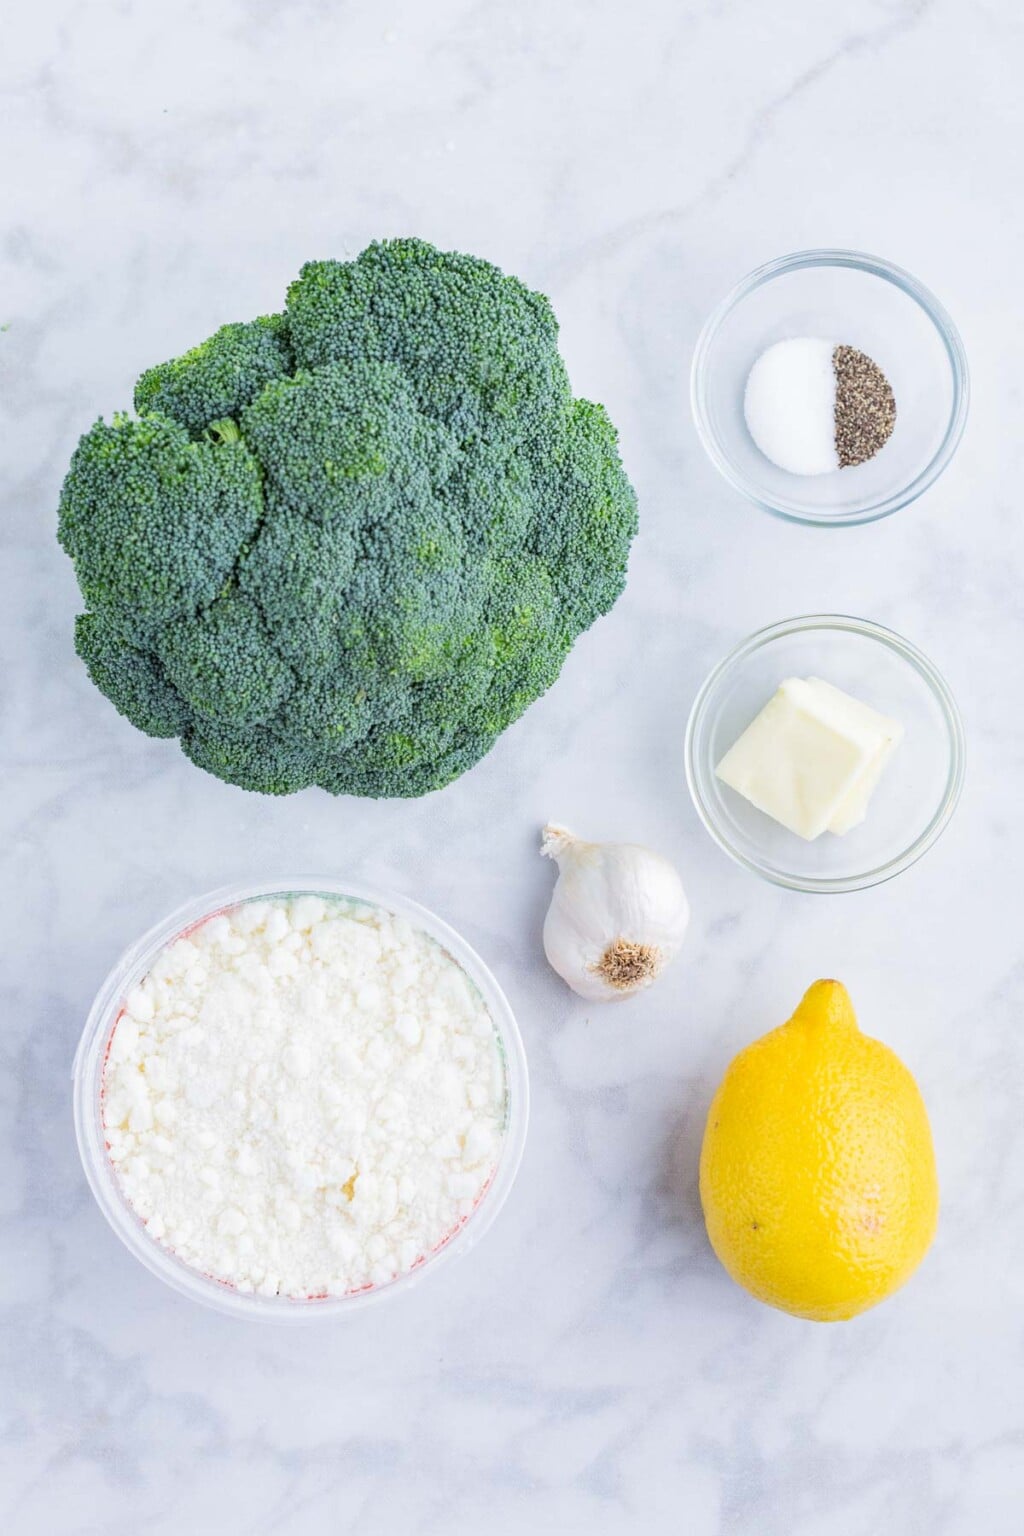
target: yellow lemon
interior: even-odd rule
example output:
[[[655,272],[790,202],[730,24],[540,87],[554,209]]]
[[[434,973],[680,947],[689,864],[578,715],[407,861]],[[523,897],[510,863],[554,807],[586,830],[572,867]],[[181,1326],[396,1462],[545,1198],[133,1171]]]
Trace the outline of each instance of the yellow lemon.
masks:
[[[834,980],[819,980],[807,992],[790,1021],[752,1043],[732,1061],[710,1107],[701,1154],[700,1191],[710,1242],[729,1275],[758,1299],[797,1316],[820,1321],[847,1320],[884,1299],[904,1283],[922,1260],[935,1233],[939,1198],[934,1153],[926,1109],[911,1073],[888,1047],[860,1032],[846,987]]]

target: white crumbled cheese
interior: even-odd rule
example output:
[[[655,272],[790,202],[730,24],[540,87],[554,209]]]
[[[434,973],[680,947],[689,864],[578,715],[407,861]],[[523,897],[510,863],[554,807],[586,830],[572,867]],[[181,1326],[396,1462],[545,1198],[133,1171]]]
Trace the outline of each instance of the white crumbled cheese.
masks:
[[[212,917],[166,947],[126,998],[111,1037],[103,1083],[103,1117],[111,1164],[126,1198],[154,1238],[192,1267],[244,1291],[298,1298],[345,1294],[388,1281],[413,1267],[449,1238],[473,1210],[495,1170],[504,1123],[506,1082],[495,1026],[480,995],[459,966],[430,936],[382,909],[346,901],[304,896],[247,902]]]

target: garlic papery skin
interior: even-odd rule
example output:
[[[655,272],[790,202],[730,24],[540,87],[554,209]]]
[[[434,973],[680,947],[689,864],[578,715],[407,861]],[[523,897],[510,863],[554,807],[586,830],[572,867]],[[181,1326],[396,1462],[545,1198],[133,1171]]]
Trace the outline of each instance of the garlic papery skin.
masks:
[[[557,862],[559,874],[544,925],[543,942],[550,965],[577,994],[594,1001],[620,1001],[651,985],[680,950],[689,923],[689,906],[680,877],[670,862],[640,845],[585,842],[560,826],[548,825],[542,834],[541,853]]]

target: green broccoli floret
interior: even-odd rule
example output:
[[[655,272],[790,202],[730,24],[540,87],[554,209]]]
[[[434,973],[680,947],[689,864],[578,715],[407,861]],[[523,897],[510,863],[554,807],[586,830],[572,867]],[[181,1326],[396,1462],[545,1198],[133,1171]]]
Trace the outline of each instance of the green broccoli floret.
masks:
[[[201,436],[212,422],[231,418],[252,401],[265,385],[294,371],[285,318],[277,315],[223,326],[211,338],[178,358],[145,371],[134,390],[134,405],[139,415],[155,411],[175,419],[194,436]]]
[[[317,783],[334,794],[417,795],[442,787],[480,759],[502,731],[554,682],[575,638],[614,603],[622,588],[636,520],[635,496],[620,464],[615,431],[601,407],[572,398],[548,301],[485,262],[409,239],[372,244],[356,261],[309,263],[289,290],[285,314],[223,327],[203,345],[142,375],[134,395],[138,417],[96,423],[77,448],[62,493],[59,536],[75,567],[88,611],[77,621],[76,644],[94,682],[134,724],[151,735],[178,735],[190,759],[231,784],[280,795]]]
[[[190,724],[190,710],[168,678],[160,661],[151,653],[137,649],[112,630],[94,613],[83,613],[76,619],[76,648],[96,686],[111,699],[116,699],[120,710],[137,728],[154,737],[174,737],[185,731]]]
[[[253,601],[233,590],[197,614],[174,625],[161,641],[160,655],[167,680],[199,721],[230,721],[233,726],[243,729],[270,721],[293,687],[293,674],[274,649],[273,638]]]
[[[100,421],[80,440],[63,487],[59,518],[59,541],[73,560],[81,591],[90,612],[131,644],[157,649],[179,619],[193,615],[215,601],[259,525],[264,508],[260,467],[241,440],[219,443],[193,442],[181,425],[157,413],[135,420],[119,414],[110,426]]]

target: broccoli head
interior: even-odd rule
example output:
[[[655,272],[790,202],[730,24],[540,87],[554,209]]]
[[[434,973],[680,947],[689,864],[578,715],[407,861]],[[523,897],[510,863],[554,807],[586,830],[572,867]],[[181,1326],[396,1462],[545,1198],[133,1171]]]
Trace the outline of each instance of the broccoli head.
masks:
[[[285,313],[224,327],[200,346],[143,374],[135,390],[136,414],[98,423],[79,442],[62,490],[58,538],[74,563],[86,608],[76,627],[76,647],[97,686],[141,731],[178,738],[190,760],[233,785],[282,795],[316,783],[332,793],[409,797],[440,788],[481,759],[501,732],[553,683],[575,638],[611,607],[622,589],[636,520],[635,496],[618,458],[616,434],[602,407],[572,397],[548,300],[486,262],[410,239],[374,243],[356,261],[308,263],[288,291]]]

